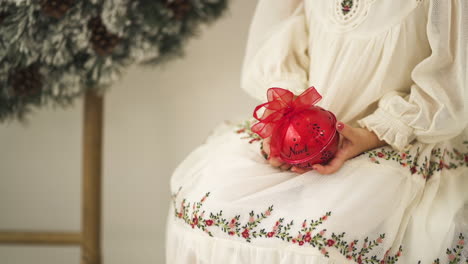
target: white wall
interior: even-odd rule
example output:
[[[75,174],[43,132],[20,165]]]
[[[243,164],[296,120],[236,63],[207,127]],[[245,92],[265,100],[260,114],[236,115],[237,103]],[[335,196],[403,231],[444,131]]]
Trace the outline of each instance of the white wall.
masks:
[[[249,117],[257,102],[249,98],[239,87],[240,73],[248,27],[257,1],[245,0],[231,1],[231,8],[224,18],[206,29],[200,37],[191,41],[186,49],[187,55],[184,59],[175,61],[162,68],[155,69],[131,68],[121,81],[115,85],[105,99],[103,206],[103,231],[104,263],[119,264],[164,263],[164,247],[165,223],[170,195],[168,186],[170,176],[175,167],[186,155],[203,141],[216,124],[225,120]],[[79,231],[80,225],[81,179],[81,123],[82,101],[77,101],[74,107],[65,110],[41,109],[32,114],[27,127],[16,122],[0,125],[0,229],[41,230],[62,230]],[[79,249],[75,247],[0,246],[0,264],[68,264],[79,263]]]

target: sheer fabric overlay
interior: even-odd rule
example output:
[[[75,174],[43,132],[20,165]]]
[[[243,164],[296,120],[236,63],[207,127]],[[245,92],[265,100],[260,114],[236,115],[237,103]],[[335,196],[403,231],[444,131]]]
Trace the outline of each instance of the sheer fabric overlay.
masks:
[[[387,142],[387,146],[368,151],[346,162],[338,172],[325,176],[312,171],[300,175],[289,171],[282,171],[269,165],[260,152],[261,139],[249,130],[252,119],[220,124],[200,147],[195,149],[176,169],[171,180],[172,203],[168,219],[167,246],[167,263],[431,263],[463,263],[467,262],[468,224],[468,115],[466,107],[468,18],[468,3],[464,0],[290,0],[260,0],[251,25],[241,77],[241,88],[261,102],[266,102],[266,90],[271,87],[287,88],[297,95],[313,85],[323,97],[316,105],[333,112],[339,120],[353,126],[367,128]]]

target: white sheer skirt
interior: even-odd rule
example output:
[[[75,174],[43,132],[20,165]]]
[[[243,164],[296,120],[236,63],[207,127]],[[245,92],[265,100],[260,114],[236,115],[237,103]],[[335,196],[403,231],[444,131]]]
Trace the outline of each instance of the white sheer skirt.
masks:
[[[238,133],[235,124],[224,123],[217,127],[204,144],[195,149],[176,169],[171,180],[173,199],[167,223],[167,263],[174,264],[197,263],[359,263],[435,263],[463,263],[468,256],[464,244],[468,235],[468,144],[466,133],[450,141],[431,145],[416,143],[407,152],[397,152],[388,146],[367,152],[348,161],[336,174],[322,175],[312,171],[300,175],[289,171],[281,171],[269,165],[260,153],[260,142],[251,140],[246,133]]]

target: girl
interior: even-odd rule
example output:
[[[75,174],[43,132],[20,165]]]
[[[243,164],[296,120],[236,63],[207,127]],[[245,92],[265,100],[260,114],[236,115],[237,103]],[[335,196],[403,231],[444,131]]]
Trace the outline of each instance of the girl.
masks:
[[[468,234],[468,180],[467,79],[468,1],[462,0],[260,0],[251,27],[242,73],[242,88],[261,102],[266,101],[266,90],[271,87],[284,87],[297,95],[313,85],[323,97],[317,105],[333,112],[338,118],[337,129],[341,136],[341,146],[334,159],[325,165],[316,165],[308,171],[283,164],[272,156],[265,160],[260,149],[269,154],[269,139],[261,140],[249,130],[250,123],[236,133],[237,128],[231,124],[221,124],[202,146],[193,151],[178,167],[172,177],[173,204],[168,221],[167,246],[167,263],[405,263],[466,263],[468,256],[465,245]]]

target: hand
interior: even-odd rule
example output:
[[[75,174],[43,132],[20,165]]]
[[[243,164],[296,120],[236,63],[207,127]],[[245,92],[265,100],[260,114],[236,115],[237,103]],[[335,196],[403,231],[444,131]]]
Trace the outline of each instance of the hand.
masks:
[[[333,159],[328,164],[324,165],[316,164],[311,168],[321,174],[331,174],[337,172],[347,160],[352,158],[366,151],[387,145],[386,141],[379,140],[375,133],[363,128],[354,128],[338,121],[336,127],[341,136],[340,138],[339,149]],[[292,167],[291,170],[298,173],[303,173],[309,170],[296,167]]]
[[[278,168],[282,170],[287,170],[291,169],[292,165],[285,163],[281,160],[278,158],[270,156],[270,147],[271,137],[267,137],[269,138],[265,138],[262,142],[262,147],[265,157],[270,164],[271,165]]]

